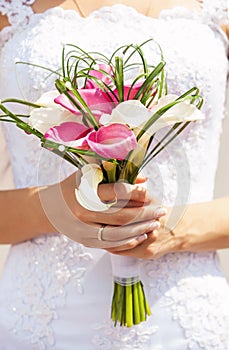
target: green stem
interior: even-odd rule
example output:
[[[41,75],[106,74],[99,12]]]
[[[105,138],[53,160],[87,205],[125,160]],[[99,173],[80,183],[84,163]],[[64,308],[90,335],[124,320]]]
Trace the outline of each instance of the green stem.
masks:
[[[138,291],[138,287],[137,283],[134,283],[132,286],[133,300],[133,304],[134,308],[133,313],[133,321],[135,325],[139,324],[140,322],[140,313],[139,304]]]
[[[16,103],[29,106],[35,108],[41,108],[42,106],[31,102],[18,99],[14,98],[10,98],[0,101],[3,103],[10,103],[8,102]]]
[[[137,283],[138,293],[139,304],[140,316],[140,321],[142,322],[146,320],[146,316],[145,305],[144,295],[142,291],[142,286],[140,282]]]
[[[132,290],[132,286],[130,285],[126,285],[125,287],[124,285],[125,291],[125,299],[126,311],[125,309],[126,318],[125,323],[127,327],[132,327],[133,325],[133,303]]]

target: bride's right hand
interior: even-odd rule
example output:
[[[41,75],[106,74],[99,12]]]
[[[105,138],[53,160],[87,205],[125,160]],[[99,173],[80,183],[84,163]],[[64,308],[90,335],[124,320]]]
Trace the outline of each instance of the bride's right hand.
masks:
[[[40,195],[43,208],[53,227],[59,232],[63,233],[73,240],[89,247],[100,248],[116,247],[124,244],[129,249],[133,248],[142,242],[147,238],[146,234],[153,231],[159,227],[159,218],[165,214],[157,204],[153,200],[142,186],[121,183],[109,184],[103,184],[99,186],[98,193],[102,201],[111,201],[117,197],[117,203],[108,210],[102,212],[90,211],[81,206],[76,199],[74,189],[78,186],[79,180],[77,173],[70,176],[59,184],[49,187],[44,191]],[[102,233],[102,240],[99,239],[99,229],[104,226]]]

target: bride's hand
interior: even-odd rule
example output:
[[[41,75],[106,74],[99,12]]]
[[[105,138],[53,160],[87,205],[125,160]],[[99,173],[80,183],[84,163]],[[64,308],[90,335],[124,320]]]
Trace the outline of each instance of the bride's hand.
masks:
[[[185,234],[175,231],[167,226],[166,226],[168,221],[170,209],[167,209],[167,215],[165,215],[159,219],[160,223],[160,227],[146,234],[146,239],[137,246],[131,249],[129,249],[127,245],[125,245],[118,247],[113,247],[107,250],[114,254],[133,257],[147,260],[148,259],[155,259],[160,257],[166,254],[185,250]]]
[[[145,259],[151,259],[158,258],[168,253],[181,252],[188,252],[213,251],[229,247],[229,224],[228,209],[229,197],[223,197],[225,198],[215,199],[208,202],[188,204],[187,206],[174,207],[175,211],[171,208],[168,208],[168,214],[160,219],[161,225],[159,229],[147,234],[147,239],[133,249],[129,249],[124,245],[113,249],[109,249],[109,251],[116,254]]]
[[[128,249],[126,245],[119,247],[106,249],[110,252],[114,254],[126,256],[131,256],[136,258],[145,259],[154,259],[159,258],[167,253],[171,253],[176,251],[180,251],[181,241],[175,237],[171,231],[165,233],[164,229],[159,229],[149,233],[146,236],[148,237],[142,243],[132,249]]]
[[[122,183],[110,184],[103,184],[99,186],[98,193],[102,201],[111,201],[117,198],[117,203],[108,210],[102,212],[90,211],[81,206],[77,201],[74,192],[75,188],[78,184],[77,174],[73,174],[60,184],[48,188],[41,196],[43,207],[52,225],[60,232],[66,235],[70,238],[86,246],[98,248],[106,248],[124,245],[130,249],[135,247],[146,239],[146,234],[153,231],[159,227],[158,220],[161,216],[165,215],[165,211],[157,205],[153,203],[146,190],[140,185],[131,185]],[[50,198],[55,198],[50,206]]]

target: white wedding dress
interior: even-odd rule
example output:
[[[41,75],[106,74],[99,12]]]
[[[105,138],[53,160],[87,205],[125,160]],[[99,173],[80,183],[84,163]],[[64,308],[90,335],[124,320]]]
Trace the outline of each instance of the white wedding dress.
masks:
[[[101,250],[87,248],[59,234],[50,234],[12,247],[0,283],[0,350],[93,350],[98,349],[127,350],[187,350],[229,350],[229,287],[223,275],[215,252],[169,254],[159,259],[141,262],[141,275],[152,312],[147,321],[133,328],[114,327],[110,319],[110,307],[112,292],[112,277],[109,254]],[[19,97],[35,101],[41,93],[52,88],[53,77],[47,79],[48,73],[38,67],[14,63],[19,60],[56,69],[60,67],[62,43],[74,43],[90,51],[96,50],[109,55],[116,47],[129,43],[141,43],[149,38],[154,38],[161,46],[165,57],[168,80],[169,92],[179,94],[194,86],[198,86],[205,99],[203,110],[206,116],[205,121],[190,125],[181,136],[145,170],[154,194],[169,205],[212,200],[214,180],[224,108],[227,65],[227,40],[220,28],[220,23],[226,15],[226,0],[204,1],[202,13],[196,13],[181,7],[163,11],[158,19],[147,18],[129,7],[118,5],[103,8],[84,19],[72,10],[51,9],[42,14],[34,14],[31,9],[32,0],[0,0],[0,11],[8,16],[12,25],[0,32],[0,98]],[[11,124],[4,123],[4,133],[11,157],[15,183],[18,188],[55,182],[58,164],[57,157],[47,151],[40,153],[39,142]],[[159,52],[155,44],[151,43],[145,47],[148,59],[153,63],[160,61]],[[66,165],[64,176],[75,170]]]

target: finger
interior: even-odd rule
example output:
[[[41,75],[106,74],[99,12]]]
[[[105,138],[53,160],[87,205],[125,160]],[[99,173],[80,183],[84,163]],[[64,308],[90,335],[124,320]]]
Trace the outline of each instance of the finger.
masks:
[[[112,201],[116,198],[119,202],[119,200],[126,201],[127,203],[130,201],[134,201],[143,203],[147,203],[151,201],[152,199],[144,187],[137,185],[133,185],[125,183],[115,183],[111,184],[103,184],[99,185],[98,192],[98,194],[102,201]]]
[[[120,200],[112,206],[115,208],[122,208],[127,207],[131,208],[136,207],[141,207],[145,205],[145,203],[143,202],[138,201],[137,203],[137,201],[133,201],[131,200],[127,202],[127,201]]]
[[[104,212],[88,212],[86,219],[87,221],[114,226],[123,226],[131,224],[140,223],[140,222],[158,219],[166,215],[168,209],[160,207],[156,205],[150,205],[148,206],[144,206],[139,209],[139,207],[125,208],[114,208],[112,207],[108,210]]]
[[[136,238],[129,240],[126,244],[116,247],[106,249],[111,253],[116,253],[121,252],[132,249],[136,248],[136,247],[148,238],[147,234],[146,233],[141,235]]]
[[[138,176],[135,183],[137,184],[141,184],[146,183],[147,179],[148,178],[144,177]]]
[[[139,223],[132,225],[123,226],[117,227],[106,226],[103,230],[103,238],[102,236],[103,241],[108,242],[114,242],[115,246],[119,246],[124,245],[128,243],[130,239],[136,239],[136,238],[141,236],[146,233],[152,232],[153,230],[157,230],[160,226],[160,222],[156,221],[149,221],[147,222]]]
[[[143,240],[140,244],[136,244],[136,246],[134,247],[130,247],[128,250],[128,244],[126,244],[127,249],[126,250],[120,249],[123,247],[119,247],[108,249],[107,250],[112,252],[112,254],[114,254],[124,256],[129,256],[142,259],[151,259],[155,257],[155,255],[154,251],[156,247],[155,245],[156,243],[158,232],[157,230],[147,234],[147,239]]]

